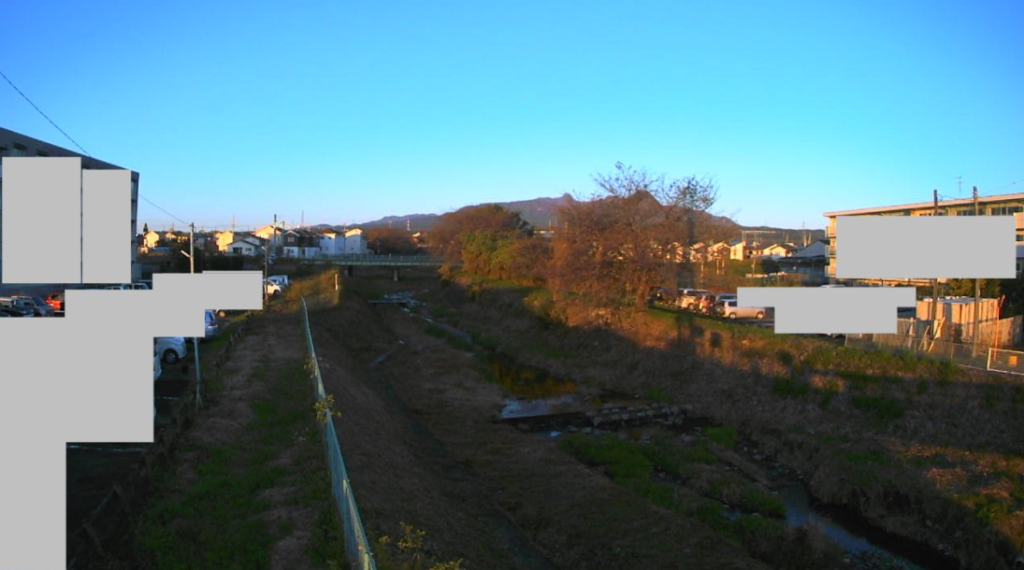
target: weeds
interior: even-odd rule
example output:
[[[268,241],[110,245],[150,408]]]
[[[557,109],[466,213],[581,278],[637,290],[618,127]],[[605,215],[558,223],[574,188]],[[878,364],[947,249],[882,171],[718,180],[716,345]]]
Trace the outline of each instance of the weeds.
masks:
[[[438,562],[430,558],[424,550],[424,539],[427,531],[415,528],[413,525],[400,521],[401,535],[396,542],[390,535],[381,535],[374,541],[375,565],[380,570],[421,570],[425,568],[429,570],[464,570],[461,559]]]
[[[197,464],[195,481],[184,488],[170,472],[161,473],[154,482],[155,501],[142,517],[136,542],[138,550],[158,569],[220,568],[257,569],[269,567],[270,546],[295,532],[294,522],[285,519],[271,526],[264,514],[275,505],[259,498],[263,491],[284,486],[299,485],[301,499],[311,506],[319,507],[309,554],[319,564],[329,564],[339,559],[344,549],[338,517],[330,500],[330,479],[319,443],[318,431],[306,408],[306,392],[294,387],[305,386],[306,374],[301,362],[291,362],[265,375],[253,374],[270,382],[270,395],[251,404],[255,416],[238,442],[207,448],[203,459]],[[296,470],[270,464],[287,449],[298,449],[293,462],[303,468]]]

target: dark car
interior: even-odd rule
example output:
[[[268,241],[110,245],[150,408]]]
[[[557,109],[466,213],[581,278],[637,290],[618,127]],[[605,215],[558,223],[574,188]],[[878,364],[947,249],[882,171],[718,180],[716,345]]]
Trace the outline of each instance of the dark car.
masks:
[[[0,312],[5,313],[9,317],[31,317],[35,315],[33,311],[11,306],[0,306]]]

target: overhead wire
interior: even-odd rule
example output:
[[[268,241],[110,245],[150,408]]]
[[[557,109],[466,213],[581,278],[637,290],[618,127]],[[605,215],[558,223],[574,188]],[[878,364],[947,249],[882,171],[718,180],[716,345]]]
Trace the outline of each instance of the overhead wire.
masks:
[[[72,143],[84,154],[90,158],[95,158],[48,116],[23,92],[17,87],[9,77],[0,70],[0,76],[43,117]],[[140,191],[138,196],[154,207],[181,223],[189,224],[153,202],[144,196]]]

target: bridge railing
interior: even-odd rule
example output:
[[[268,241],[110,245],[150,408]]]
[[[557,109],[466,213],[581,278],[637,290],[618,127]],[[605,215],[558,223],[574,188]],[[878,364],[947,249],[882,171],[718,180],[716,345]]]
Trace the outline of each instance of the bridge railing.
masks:
[[[418,255],[411,255],[407,256],[395,255],[355,254],[348,255],[312,258],[305,260],[317,264],[344,264],[348,262],[360,264],[398,264],[421,265],[440,265],[444,262],[439,258],[430,256]]]

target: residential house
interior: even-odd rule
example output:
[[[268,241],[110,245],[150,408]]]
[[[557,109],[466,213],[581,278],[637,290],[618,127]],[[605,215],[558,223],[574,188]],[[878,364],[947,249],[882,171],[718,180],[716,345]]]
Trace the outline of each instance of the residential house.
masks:
[[[796,246],[786,243],[778,243],[760,249],[758,253],[761,257],[769,257],[773,259],[778,259],[782,257],[788,257],[794,254],[797,250]]]
[[[160,240],[161,236],[158,232],[151,230],[142,236],[142,241],[143,247],[147,250],[154,248],[160,245]]]
[[[252,236],[243,236],[228,245],[226,252],[232,255],[254,257],[262,254],[263,245],[259,239]]]
[[[722,241],[710,245],[707,249],[707,260],[716,259],[727,256],[731,250],[728,242]]]
[[[824,240],[819,240],[795,251],[792,255],[778,259],[779,270],[786,273],[794,273],[808,275],[810,280],[817,282],[827,282],[827,277],[826,273],[828,242]]]
[[[284,234],[287,230],[280,224],[276,226],[271,223],[260,228],[253,232],[253,235],[265,241],[269,241],[271,247],[276,249],[282,245],[284,241]]]
[[[733,240],[728,243],[729,251],[729,259],[736,260],[745,260],[750,258],[760,251],[759,244],[752,242],[737,240]]]
[[[707,256],[709,252],[707,244],[699,242],[690,246],[689,246],[687,255],[690,262],[695,263],[707,260]]]
[[[304,228],[295,228],[285,231],[283,238],[283,252],[285,257],[304,259],[320,257],[319,234]]]
[[[829,239],[827,274],[831,278],[835,278],[836,272],[835,243],[836,239],[836,223],[839,216],[879,215],[890,216],[933,216],[937,208],[939,216],[974,216],[976,207],[979,215],[1013,215],[1016,219],[1016,240],[1018,244],[1024,243],[1024,193],[1014,193],[979,197],[976,206],[974,198],[968,198],[940,201],[936,204],[932,201],[892,206],[874,207],[840,211],[827,212],[822,215],[828,218],[827,235]],[[915,284],[927,284],[929,280],[911,280],[906,283]],[[861,280],[868,282],[874,282],[879,280]]]
[[[319,244],[321,256],[334,257],[344,254],[345,248],[345,238],[344,233],[331,229],[322,229],[319,233]]]
[[[344,249],[344,253],[348,255],[366,254],[369,253],[367,240],[362,229],[356,228],[345,231],[344,235],[345,240]]]
[[[216,246],[218,251],[226,253],[230,252],[230,245],[236,241],[236,233],[233,231],[222,231],[220,232],[216,232],[215,239]]]

